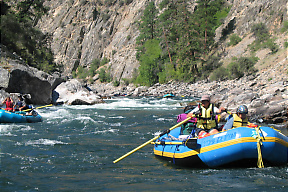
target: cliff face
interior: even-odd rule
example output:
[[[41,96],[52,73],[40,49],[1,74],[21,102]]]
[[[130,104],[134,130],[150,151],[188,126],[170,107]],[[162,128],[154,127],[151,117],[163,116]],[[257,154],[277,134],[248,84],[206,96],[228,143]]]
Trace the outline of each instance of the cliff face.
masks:
[[[52,35],[52,46],[55,56],[56,62],[64,65],[65,75],[70,75],[72,70],[77,68],[80,65],[85,66],[90,65],[94,59],[100,59],[104,57],[110,59],[111,71],[114,77],[121,78],[127,78],[131,77],[132,69],[138,67],[138,63],[135,57],[135,41],[139,33],[135,22],[140,20],[142,10],[144,10],[146,1],[134,1],[128,5],[124,4],[120,5],[118,1],[112,6],[104,5],[99,1],[71,0],[65,0],[61,1],[48,1],[44,4],[50,7],[49,14],[37,25],[45,32]]]
[[[249,33],[250,33],[251,27],[253,25],[261,22],[267,25],[272,35],[276,33],[280,29],[284,19],[288,20],[287,19],[287,0],[230,0],[229,2],[232,6],[230,11],[224,22],[224,24],[217,29],[216,40],[218,41],[225,33],[229,33],[234,32],[240,36],[243,37]]]
[[[100,59],[105,57],[111,60],[108,64],[111,73],[115,79],[128,78],[132,78],[133,69],[138,67],[139,63],[136,59],[136,54],[135,45],[136,39],[139,34],[138,28],[136,22],[140,20],[143,11],[148,0],[136,0],[132,1],[128,4],[122,1],[80,0],[70,0],[48,1],[44,4],[50,8],[49,14],[42,19],[38,25],[42,31],[52,36],[52,48],[55,55],[56,62],[64,65],[64,75],[71,75],[72,70],[76,69],[79,65],[84,66],[89,66],[94,59]],[[224,53],[222,57],[224,61],[235,55],[235,51],[237,52],[236,56],[245,54],[247,52],[246,48],[254,39],[248,35],[252,25],[261,22],[265,23],[271,32],[272,35],[276,35],[284,20],[287,16],[287,0],[226,0],[232,6],[229,14],[225,20],[223,25],[218,28],[215,38],[220,44],[218,52]],[[241,49],[237,46],[230,48],[225,43],[225,37],[231,33],[236,33],[243,38]],[[283,48],[283,43],[285,39],[281,37],[277,43]],[[196,1],[191,0],[191,8]],[[157,4],[162,1],[156,1]]]

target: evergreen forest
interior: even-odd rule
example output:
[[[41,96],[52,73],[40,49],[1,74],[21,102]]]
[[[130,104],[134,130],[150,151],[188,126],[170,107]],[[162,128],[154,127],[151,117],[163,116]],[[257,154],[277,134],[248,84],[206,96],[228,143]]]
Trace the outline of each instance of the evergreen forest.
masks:
[[[154,2],[150,2],[146,8],[139,24],[140,35],[137,39],[137,58],[140,62],[139,73],[136,82],[143,85],[151,85],[159,82],[164,83],[172,79],[174,80],[194,82],[194,81],[205,78],[214,70],[222,66],[217,57],[213,57],[209,55],[212,49],[216,46],[214,42],[215,32],[229,12],[229,7],[225,5],[225,1],[221,0],[201,0],[197,1],[197,5],[193,11],[191,6],[187,0],[164,0],[157,9]]]
[[[21,60],[28,65],[49,73],[56,71],[58,71],[62,68],[54,63],[53,54],[49,45],[49,36],[42,33],[39,29],[35,27],[42,16],[48,12],[48,7],[43,6],[44,0],[34,0],[12,1],[8,3],[8,0],[1,0],[1,24],[0,29],[1,37],[1,41],[0,43],[6,46],[10,52],[14,52],[19,56]]]
[[[256,72],[254,65],[258,60],[257,56],[234,58],[228,66],[224,67],[220,60],[221,56],[214,53],[218,46],[215,42],[215,30],[223,23],[229,12],[230,8],[225,0],[197,0],[196,3],[188,0],[164,0],[156,6],[154,1],[148,2],[140,21],[137,21],[140,33],[136,40],[136,45],[137,53],[136,57],[140,64],[139,68],[134,70],[133,79],[122,79],[127,85],[131,82],[137,84],[150,86],[156,83],[164,83],[174,80],[185,82],[194,82],[205,79],[216,80],[221,80],[237,78],[241,77],[248,73],[252,73]],[[43,15],[47,14],[49,9],[44,6],[44,0],[1,0],[1,24],[0,28],[1,38],[1,44],[5,45],[11,53],[15,53],[28,65],[49,73],[57,71],[62,71],[63,65],[54,63],[54,57],[50,47],[52,38],[47,34],[43,34],[36,26]],[[92,63],[79,66],[72,74],[73,78],[89,79],[90,84],[94,82],[93,77],[97,73],[99,74],[100,82],[110,82],[114,79],[107,68],[98,69],[109,62],[109,57],[100,59],[94,59]],[[252,26],[251,33],[255,35],[256,40],[249,47],[252,53],[262,48],[269,48],[273,54],[278,51],[278,46],[271,37],[265,24],[259,23]],[[237,34],[233,34],[233,29],[222,34],[224,39],[230,37],[230,42],[227,46],[234,46],[242,40]],[[288,22],[284,21],[283,31],[287,31]],[[115,86],[119,85],[120,81],[114,81]]]

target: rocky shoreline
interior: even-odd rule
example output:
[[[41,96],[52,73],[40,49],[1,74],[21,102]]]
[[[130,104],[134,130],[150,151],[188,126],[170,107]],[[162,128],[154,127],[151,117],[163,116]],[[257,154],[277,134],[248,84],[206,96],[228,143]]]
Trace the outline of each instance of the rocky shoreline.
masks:
[[[239,79],[216,82],[201,81],[193,84],[191,83],[184,83],[172,81],[166,84],[156,84],[151,87],[144,87],[146,86],[137,87],[133,85],[115,87],[111,84],[96,84],[91,86],[91,88],[94,92],[102,97],[109,97],[125,95],[138,97],[149,96],[159,97],[171,92],[177,97],[200,97],[204,94],[208,94],[211,95],[211,99],[217,106],[226,108],[232,112],[234,112],[239,105],[244,104],[248,106],[249,110],[250,119],[262,123],[262,122],[269,123],[287,123],[288,109],[288,73],[287,75],[288,67],[288,59],[286,58],[271,68],[264,69],[251,76],[246,76]]]
[[[287,57],[272,67],[264,69],[253,75],[243,77],[239,79],[216,82],[202,81],[195,83],[188,83],[172,81],[165,84],[156,84],[150,87],[142,86],[138,87],[132,84],[127,86],[121,85],[117,87],[113,86],[113,83],[103,84],[96,83],[91,85],[86,85],[83,81],[79,81],[75,79],[68,79],[62,78],[60,74],[50,75],[36,69],[20,64],[16,61],[10,61],[5,64],[0,66],[0,99],[3,101],[9,95],[17,98],[17,94],[30,94],[31,98],[30,103],[37,105],[43,105],[52,103],[57,104],[80,105],[91,105],[104,102],[103,98],[119,96],[144,97],[161,97],[168,93],[172,93],[177,97],[194,97],[199,98],[204,94],[210,94],[213,102],[219,107],[223,107],[234,113],[239,105],[244,104],[248,106],[250,118],[255,122],[276,123],[282,123],[287,124],[288,88],[288,59]],[[188,103],[182,105],[188,105]]]

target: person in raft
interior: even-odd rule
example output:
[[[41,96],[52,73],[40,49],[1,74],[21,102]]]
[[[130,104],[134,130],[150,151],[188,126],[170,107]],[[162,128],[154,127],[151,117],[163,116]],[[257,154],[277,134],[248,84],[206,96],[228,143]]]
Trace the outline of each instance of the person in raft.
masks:
[[[223,128],[223,130],[226,130],[238,127],[255,127],[259,126],[249,122],[247,117],[248,111],[248,109],[246,105],[241,105],[237,108],[236,113],[232,114],[233,113],[227,112],[230,114],[226,119],[227,121]]]
[[[18,97],[18,101],[17,102],[14,106],[13,112],[14,111],[21,111],[26,109],[30,109],[29,108],[26,104],[22,96],[20,94]]]
[[[3,105],[5,102],[6,108],[4,109],[11,112],[12,110],[13,112],[13,99],[12,101],[11,97],[7,97],[2,103]]]
[[[219,110],[218,108],[214,106],[214,104],[210,102],[210,96],[208,95],[203,95],[201,98],[201,106],[199,103],[198,107],[196,107],[189,113],[188,113],[187,117],[196,117],[197,119],[197,125],[195,130],[195,134],[199,137],[203,137],[204,135],[208,133],[213,134],[219,133],[218,126],[218,114],[221,114],[222,112],[226,112],[226,109],[222,107]]]

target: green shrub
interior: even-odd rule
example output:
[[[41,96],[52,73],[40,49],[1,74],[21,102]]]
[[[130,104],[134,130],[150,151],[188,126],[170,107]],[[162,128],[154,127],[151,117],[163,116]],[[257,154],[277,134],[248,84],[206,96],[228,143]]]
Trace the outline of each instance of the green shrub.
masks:
[[[126,78],[122,78],[123,81],[126,86],[128,86],[129,85],[131,80]]]
[[[96,70],[100,67],[100,60],[98,59],[94,59],[91,64],[89,70],[89,76],[93,76],[92,77],[96,74]]]
[[[255,37],[257,41],[258,41],[262,42],[267,40],[270,37],[268,29],[264,23],[260,23],[253,25],[251,29],[251,31]]]
[[[229,79],[234,79],[242,77],[244,74],[241,70],[238,63],[236,62],[231,62],[227,67],[227,69],[229,73]]]
[[[230,45],[234,46],[238,44],[238,43],[242,41],[242,40],[237,34],[233,34],[230,36],[230,40],[229,45],[232,46]]]
[[[101,61],[100,65],[102,66],[108,63],[109,62],[111,61],[107,58],[105,56]]]
[[[72,77],[75,78],[77,77],[76,71],[72,71]]]
[[[120,81],[116,80],[113,82],[113,86],[115,87],[118,87],[120,85]]]
[[[141,55],[140,58],[139,75],[137,78],[137,82],[142,85],[150,86],[158,82],[158,75],[159,71],[158,60],[160,58],[161,54],[161,48],[159,45],[159,41],[157,40],[152,39],[147,41],[146,41],[144,45],[145,47],[145,54]]]
[[[87,68],[82,67],[84,66],[79,66],[77,69],[77,77],[81,79],[84,79],[88,76],[88,72]]]
[[[256,39],[253,43],[249,45],[250,50],[253,52],[255,52],[260,49],[264,48],[268,48],[270,49],[272,53],[276,53],[278,51],[279,47],[274,41],[276,39],[271,39],[269,32],[265,24],[261,23],[260,23],[252,26],[251,32],[252,32]]]
[[[269,48],[273,54],[277,52],[279,48],[279,46],[273,41],[275,40],[269,39],[264,43],[263,44],[264,49],[265,48]]]
[[[284,33],[284,32],[288,32],[288,21],[284,21],[283,23],[283,27],[281,28],[281,32]]]
[[[288,46],[288,42],[286,40],[284,43],[284,47],[287,48]]]
[[[213,81],[220,80],[224,80],[228,78],[229,74],[227,70],[227,69],[224,68],[224,67],[220,67],[218,68],[212,72],[211,77],[210,75],[210,80]]]
[[[99,78],[101,83],[107,82],[111,82],[112,79],[110,73],[106,73],[105,68],[101,68],[99,74]]]
[[[232,79],[239,78],[243,76],[245,75],[243,74],[252,74],[256,72],[257,71],[254,67],[254,64],[260,59],[256,57],[241,57],[232,62],[227,66],[227,69],[229,73],[229,78]]]

